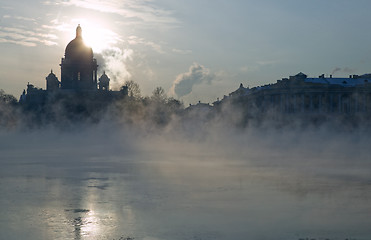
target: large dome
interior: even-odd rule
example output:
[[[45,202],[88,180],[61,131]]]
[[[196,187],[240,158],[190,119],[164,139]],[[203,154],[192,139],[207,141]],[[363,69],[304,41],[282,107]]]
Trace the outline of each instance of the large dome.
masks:
[[[62,58],[60,66],[61,66],[61,89],[80,90],[97,90],[97,70],[98,66],[96,61],[93,57],[93,52],[91,48],[85,45],[82,36],[82,30],[80,24],[76,29],[76,38],[71,41],[67,46],[65,50],[65,58]]]
[[[76,38],[69,42],[65,50],[65,59],[68,60],[74,61],[74,60],[78,61],[92,59],[93,57],[93,52],[91,47],[86,46],[83,40],[82,35],[82,30],[79,24],[76,30]]]

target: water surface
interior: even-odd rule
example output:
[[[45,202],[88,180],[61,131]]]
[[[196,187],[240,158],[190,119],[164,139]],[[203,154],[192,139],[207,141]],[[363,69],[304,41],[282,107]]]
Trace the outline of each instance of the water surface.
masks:
[[[198,140],[161,137],[129,137],[123,133],[100,134],[88,132],[77,134],[44,133],[2,134],[0,180],[0,239],[116,239],[130,237],[137,239],[153,240],[282,239],[370,239],[371,193],[371,183],[368,138],[351,135],[354,139],[325,138],[326,145],[312,140],[319,136],[294,135],[261,137],[260,133]]]

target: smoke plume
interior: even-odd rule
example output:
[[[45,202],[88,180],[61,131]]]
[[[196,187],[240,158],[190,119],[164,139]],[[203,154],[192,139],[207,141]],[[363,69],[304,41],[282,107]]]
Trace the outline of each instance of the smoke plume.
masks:
[[[112,48],[104,50],[101,54],[96,54],[96,59],[97,57],[100,64],[100,70],[106,71],[112,81],[113,86],[116,87],[123,86],[124,82],[131,79],[132,75],[128,69],[128,63],[133,60],[133,49],[121,49],[116,47],[112,47]]]
[[[341,67],[337,67],[333,69],[331,74],[333,75],[338,72],[342,72],[350,74],[350,73],[354,73],[356,71],[353,69],[348,67],[340,68]]]
[[[179,97],[182,97],[191,93],[193,89],[194,85],[200,84],[206,82],[210,84],[214,77],[214,74],[210,73],[210,70],[202,65],[201,65],[197,63],[193,63],[190,67],[188,72],[184,73],[178,75],[172,86],[171,91]]]

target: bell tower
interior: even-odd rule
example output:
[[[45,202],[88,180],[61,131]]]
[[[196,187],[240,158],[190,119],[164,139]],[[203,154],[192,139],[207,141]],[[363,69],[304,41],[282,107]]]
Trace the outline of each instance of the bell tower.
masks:
[[[54,74],[52,70],[51,70],[50,74],[46,77],[46,90],[52,92],[50,91],[55,91],[59,89],[60,82],[59,81],[55,74]]]

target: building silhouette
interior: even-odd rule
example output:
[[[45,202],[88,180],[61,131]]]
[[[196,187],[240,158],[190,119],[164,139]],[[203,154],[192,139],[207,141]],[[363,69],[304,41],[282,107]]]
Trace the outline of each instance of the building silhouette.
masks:
[[[61,61],[61,89],[72,90],[97,90],[97,69],[98,67],[96,59],[93,58],[93,51],[91,47],[86,46],[83,40],[82,35],[82,29],[79,24],[76,30],[76,37],[72,41],[67,44],[65,51],[65,57]]]
[[[124,86],[120,91],[111,91],[109,88],[110,79],[104,71],[98,82],[97,79],[98,64],[94,56],[92,48],[86,46],[83,40],[82,28],[79,24],[76,29],[76,37],[67,44],[64,56],[61,60],[61,80],[60,82],[52,70],[46,78],[46,90],[36,87],[28,82],[26,91],[25,89],[20,98],[20,103],[31,108],[40,106],[55,98],[62,98],[67,96],[78,95],[81,97],[88,97],[106,102],[127,95],[127,92]]]
[[[102,76],[99,79],[99,90],[101,90],[108,91],[109,89],[109,85],[110,79],[105,73],[105,71],[104,71]]]
[[[226,103],[234,103],[242,105],[248,111],[258,113],[275,110],[275,113],[292,114],[338,114],[343,115],[348,114],[371,114],[371,74],[357,75],[352,75],[347,78],[335,78],[331,75],[326,78],[324,74],[316,78],[310,78],[305,74],[300,72],[297,75],[282,79],[273,84],[269,84],[252,88],[246,87],[241,84],[239,88],[222,99],[214,102],[214,106],[220,106]]]
[[[48,91],[52,91],[50,92],[58,90],[60,87],[60,83],[58,79],[55,74],[54,74],[52,70],[51,69],[51,73],[46,77],[46,90]]]

